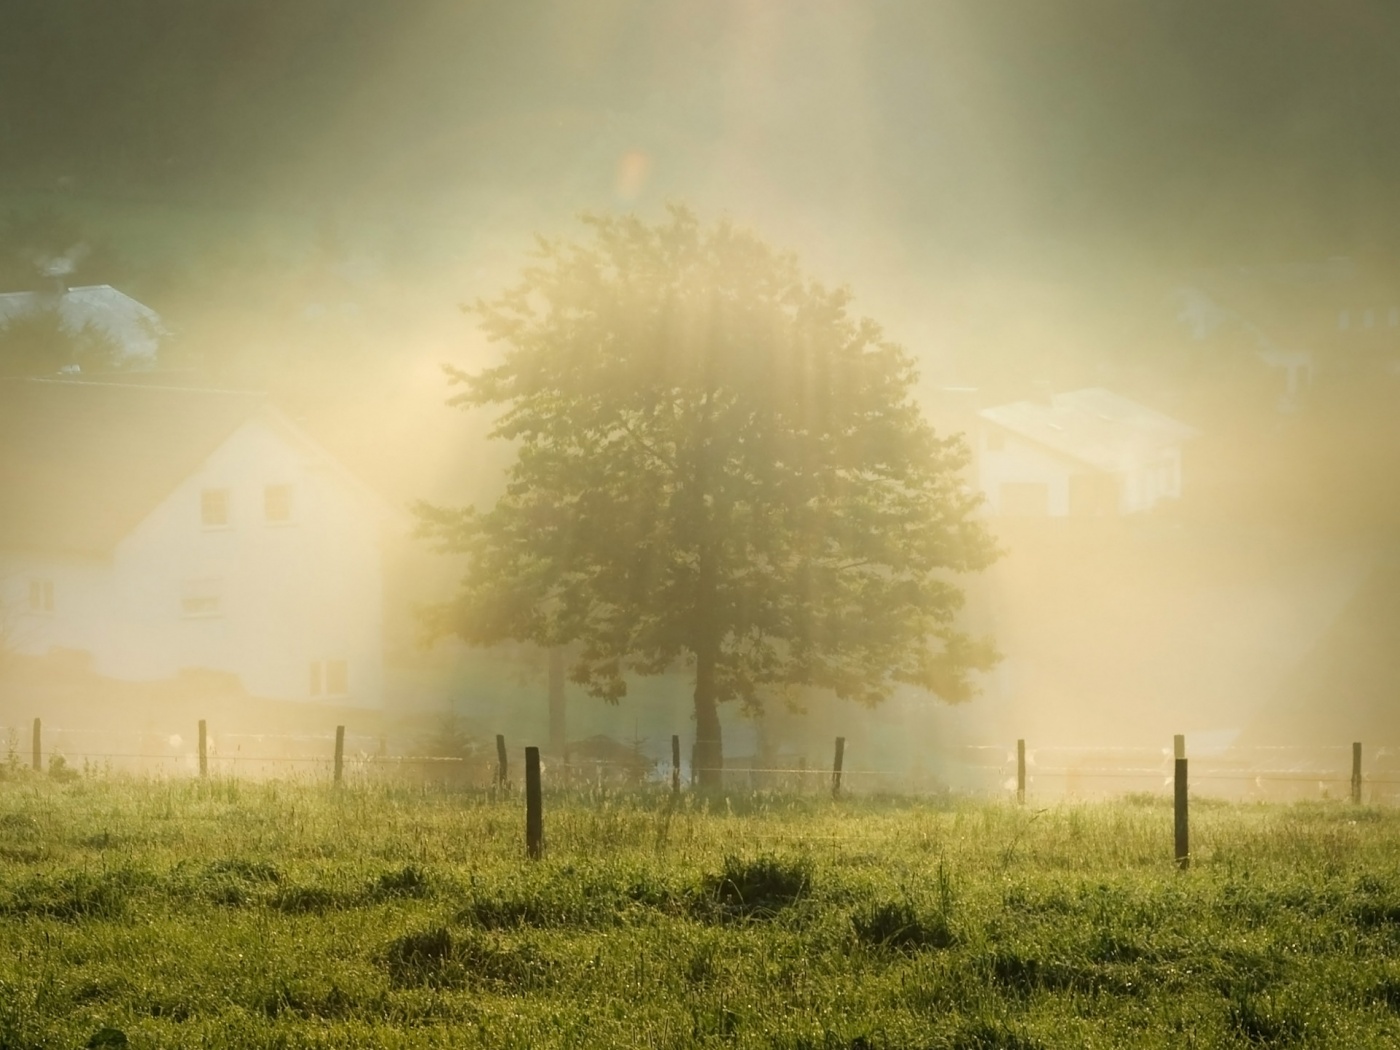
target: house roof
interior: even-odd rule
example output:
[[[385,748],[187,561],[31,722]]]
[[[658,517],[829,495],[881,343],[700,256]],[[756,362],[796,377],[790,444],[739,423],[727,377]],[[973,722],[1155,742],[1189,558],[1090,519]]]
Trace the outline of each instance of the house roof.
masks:
[[[26,379],[0,380],[0,548],[95,554],[108,552],[242,424],[270,409],[260,394],[151,386]]]
[[[979,417],[1061,454],[1108,472],[1118,472],[1157,458],[1165,449],[1179,444],[1197,434],[1194,428],[1103,388],[1087,388],[1054,395],[1048,401],[1034,400],[1021,401],[982,410]]]
[[[60,318],[65,328],[75,333],[88,324],[112,338],[130,362],[153,363],[156,357],[159,338],[165,331],[159,315],[152,309],[109,285],[69,287],[60,297],[32,291],[0,293],[0,326],[12,319],[56,302]]]

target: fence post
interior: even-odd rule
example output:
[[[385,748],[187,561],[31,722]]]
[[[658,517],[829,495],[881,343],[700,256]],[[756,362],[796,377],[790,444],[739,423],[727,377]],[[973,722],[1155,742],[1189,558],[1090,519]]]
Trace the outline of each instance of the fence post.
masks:
[[[1026,795],[1026,751],[1024,738],[1018,738],[1016,748],[1016,798],[1018,804],[1024,804]]]
[[[344,725],[337,725],[335,736],[334,763],[334,783],[338,785],[342,782],[345,727]]]
[[[680,736],[673,734],[671,740],[672,770],[672,795],[679,795],[681,786],[681,761]]]
[[[1353,742],[1352,751],[1351,799],[1354,804],[1360,804],[1362,800],[1362,742]]]
[[[540,768],[540,753],[538,747],[527,747],[525,751],[525,768],[527,812],[526,817],[526,843],[527,855],[532,859],[541,858],[543,848],[542,798]]]
[[[1176,734],[1174,737],[1174,745],[1173,749],[1174,755],[1174,760],[1180,760],[1186,758],[1185,734]]]
[[[835,750],[832,779],[832,799],[838,799],[840,795],[841,782],[845,745],[845,740],[844,736],[837,736],[835,744]]]
[[[504,792],[507,786],[507,756],[505,738],[499,733],[496,737],[496,746],[498,762],[496,782],[499,789]]]
[[[208,773],[207,732],[207,720],[201,719],[198,724],[198,742],[199,772],[201,778],[206,778]]]
[[[1186,870],[1189,866],[1188,799],[1187,758],[1179,757],[1174,760],[1175,784],[1174,798],[1175,838],[1175,857],[1179,869]]]
[[[41,727],[41,719],[37,717],[33,719],[32,734],[32,767],[35,772],[42,772],[41,749],[42,732]]]

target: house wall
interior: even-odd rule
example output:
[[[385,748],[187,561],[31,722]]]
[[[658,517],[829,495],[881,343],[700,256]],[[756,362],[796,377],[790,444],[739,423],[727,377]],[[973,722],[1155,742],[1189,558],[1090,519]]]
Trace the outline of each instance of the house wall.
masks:
[[[1070,464],[1039,446],[1022,440],[1000,428],[987,427],[983,430],[979,463],[979,485],[986,498],[989,513],[999,517],[1009,510],[1003,507],[1003,484],[1044,484],[1047,488],[1047,512],[1049,516],[1066,516],[1069,512],[1069,479],[1073,471]],[[1001,434],[1002,448],[993,447],[995,434]]]
[[[0,554],[0,645],[16,652],[39,655],[58,648],[95,653],[104,646],[111,615],[110,561],[102,558],[21,553]],[[52,609],[31,609],[30,584],[48,585]]]
[[[1180,498],[1182,490],[1181,467],[1181,450],[1178,445],[1159,450],[1152,459],[1136,465],[1125,473],[1121,504],[1122,513],[1133,513],[1152,509],[1163,499]]]
[[[1117,479],[1119,490],[1119,513],[1130,514],[1152,509],[1163,498],[1179,498],[1182,490],[1180,446],[1171,446],[1158,450],[1150,460],[1131,464],[1125,470],[1109,474],[1055,453],[1036,443],[1024,440],[1001,428],[990,425],[983,428],[978,466],[979,485],[986,498],[989,513],[997,517],[1009,513],[1003,505],[1004,484],[1042,484],[1047,486],[1047,516],[1057,517],[1070,515],[1070,478],[1076,474],[1099,473]],[[999,431],[1002,448],[991,448]]]
[[[202,668],[235,674],[248,693],[261,697],[380,706],[383,689],[382,565],[379,538],[382,517],[374,502],[313,447],[269,421],[252,420],[236,432],[119,543],[110,559],[86,561],[34,557],[11,571],[12,608],[19,601],[23,651],[42,653],[55,646],[91,651],[99,674],[130,681],[164,680],[186,669]],[[341,695],[311,695],[311,664],[345,660],[349,689]],[[55,611],[49,616],[24,613],[29,577],[43,570],[55,578]],[[291,520],[283,524],[267,520],[263,495],[268,484],[291,487]],[[201,496],[208,488],[228,491],[228,525],[209,527],[202,522]],[[204,608],[186,607],[189,598],[204,599]]]

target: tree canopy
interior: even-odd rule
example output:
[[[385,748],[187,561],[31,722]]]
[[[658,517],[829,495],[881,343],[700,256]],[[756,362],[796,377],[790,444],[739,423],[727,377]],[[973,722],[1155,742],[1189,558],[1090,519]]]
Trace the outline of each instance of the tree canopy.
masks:
[[[0,323],[0,377],[55,375],[75,365],[82,372],[100,372],[118,367],[120,362],[119,347],[112,337],[92,324],[85,324],[75,330],[65,324],[56,305],[49,304],[28,310]]]
[[[512,290],[473,307],[488,338],[504,347],[502,363],[474,374],[448,368],[460,407],[501,406],[492,436],[514,442],[518,451],[504,494],[489,511],[419,506],[422,530],[445,550],[467,555],[467,571],[456,599],[432,612],[435,627],[481,645],[516,638],[572,647],[571,680],[610,702],[626,695],[626,674],[653,675],[687,662],[694,669],[698,762],[702,784],[715,784],[722,759],[717,704],[736,700],[754,707],[794,686],[818,687],[866,704],[876,704],[903,682],[957,703],[975,694],[971,672],[994,664],[993,644],[968,636],[955,622],[963,597],[951,574],[982,569],[996,557],[995,544],[974,515],[978,499],[959,476],[970,455],[960,439],[936,437],[912,397],[915,363],[871,321],[850,315],[850,293],[809,280],[795,259],[726,221],[707,226],[678,205],[656,226],[632,217],[588,217],[586,241],[540,240],[536,259]]]

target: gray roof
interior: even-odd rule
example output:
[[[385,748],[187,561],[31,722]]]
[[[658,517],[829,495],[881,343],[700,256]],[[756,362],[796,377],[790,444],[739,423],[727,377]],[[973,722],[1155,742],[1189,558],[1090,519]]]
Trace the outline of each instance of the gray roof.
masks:
[[[258,394],[50,380],[0,379],[0,536],[0,548],[94,554],[108,552],[242,424],[267,409],[265,398]]]
[[[156,357],[159,338],[165,331],[159,315],[152,309],[109,285],[69,287],[62,295],[31,291],[0,293],[0,325],[24,314],[56,303],[64,327],[73,333],[89,325],[111,337],[120,349],[127,365],[154,364]]]
[[[980,417],[1017,435],[1047,447],[1053,451],[1105,471],[1116,472],[1158,459],[1162,452],[1191,438],[1198,432],[1190,426],[1104,388],[1087,388],[1053,395],[1048,402],[1033,400],[1021,401],[982,410]]]

